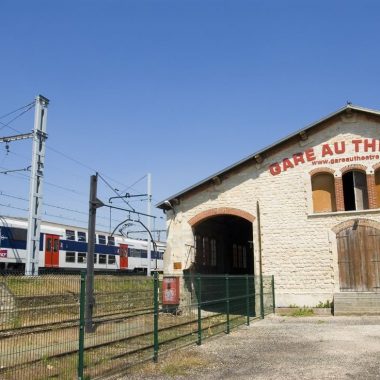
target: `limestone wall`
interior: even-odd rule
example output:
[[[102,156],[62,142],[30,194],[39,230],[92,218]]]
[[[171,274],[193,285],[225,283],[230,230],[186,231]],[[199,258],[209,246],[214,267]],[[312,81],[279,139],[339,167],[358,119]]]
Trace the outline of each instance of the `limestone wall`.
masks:
[[[339,289],[339,279],[335,233],[331,230],[338,224],[351,219],[363,218],[380,223],[380,209],[357,211],[313,214],[310,171],[321,167],[333,169],[335,177],[342,177],[341,169],[348,165],[357,164],[364,165],[368,174],[374,174],[373,166],[378,164],[379,147],[372,148],[372,139],[380,138],[378,123],[356,113],[351,118],[342,117],[327,128],[309,136],[307,140],[293,144],[264,159],[261,164],[254,164],[228,174],[220,184],[214,184],[192,191],[181,198],[179,205],[175,207],[175,215],[172,210],[167,212],[168,239],[164,263],[165,272],[169,274],[182,272],[173,269],[174,262],[181,262],[183,269],[190,267],[193,257],[193,232],[189,221],[202,212],[215,209],[232,208],[248,213],[256,217],[256,201],[260,203],[262,239],[263,275],[275,275],[276,298],[277,306],[287,306],[291,304],[313,306],[321,301],[332,300],[332,294]],[[257,218],[253,223],[255,273],[258,274],[258,249]],[[278,162],[282,171],[274,176],[270,171],[269,165]],[[290,158],[297,153],[302,153],[303,163],[298,155],[298,161]],[[348,161],[349,157],[359,157],[359,161]],[[338,143],[337,148],[340,154],[334,153],[334,143]],[[366,145],[356,141],[367,139]],[[326,142],[334,154],[330,156]],[[307,153],[310,157],[315,159],[307,162]],[[342,153],[342,143],[346,147]],[[276,165],[272,171],[279,170]]]

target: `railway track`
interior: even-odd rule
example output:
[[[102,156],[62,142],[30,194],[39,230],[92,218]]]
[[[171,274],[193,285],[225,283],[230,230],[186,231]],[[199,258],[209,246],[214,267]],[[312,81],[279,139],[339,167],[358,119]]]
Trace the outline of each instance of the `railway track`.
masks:
[[[19,336],[36,333],[68,328],[79,326],[79,318],[74,318],[55,322],[50,322],[35,325],[31,326],[25,326],[11,329],[11,328],[0,330],[0,339],[3,338]],[[117,322],[131,318],[143,315],[151,314],[153,312],[153,308],[151,307],[150,308],[132,309],[134,310],[129,309],[121,310],[116,313],[109,313],[97,315],[94,316],[93,320],[95,324],[98,324],[110,322]]]
[[[124,357],[148,350],[153,349],[153,328],[146,331],[116,339],[113,336],[112,340],[86,345],[85,352],[89,352],[98,349],[103,349],[110,352],[112,347],[119,347],[121,343],[125,347],[133,347],[129,350],[124,350],[117,349],[118,352],[107,357],[108,361]],[[169,326],[159,328],[158,334],[162,336],[166,334],[166,339],[160,340],[160,345],[164,345],[170,343],[196,335],[197,329],[198,319],[194,317],[181,323],[177,323]],[[201,329],[205,334],[211,327],[213,329],[226,324],[225,320],[221,321],[217,320],[225,314],[217,313],[202,318],[202,324],[206,326]],[[42,358],[36,358],[12,365],[0,367],[0,374],[6,374],[15,370],[19,370],[40,362]],[[49,355],[49,360],[58,359],[68,355],[73,355],[78,353],[77,344],[75,348],[68,349],[55,354]],[[126,320],[139,317],[142,314],[125,317],[104,319],[96,321],[95,324],[110,323],[121,320]],[[192,328],[187,333],[183,333],[177,336],[172,336],[171,331],[180,329],[187,326]],[[150,341],[144,344],[133,350],[134,345],[130,343],[135,341],[144,342]],[[238,316],[229,320],[232,322],[242,317]],[[216,321],[211,325],[206,323],[212,320]],[[146,315],[153,312],[145,312]],[[63,326],[63,330],[69,326]],[[70,327],[78,326],[78,322],[76,325]]]

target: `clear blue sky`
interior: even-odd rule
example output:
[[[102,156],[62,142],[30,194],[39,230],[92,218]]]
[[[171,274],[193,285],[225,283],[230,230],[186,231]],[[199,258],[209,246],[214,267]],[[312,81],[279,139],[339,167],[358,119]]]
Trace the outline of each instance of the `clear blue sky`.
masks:
[[[380,109],[380,75],[379,25],[380,3],[376,1],[279,1],[143,0],[9,1],[3,0],[0,5],[0,44],[2,53],[0,63],[0,115],[27,103],[40,93],[51,99],[48,120],[48,145],[121,182],[111,184],[121,190],[148,173],[152,173],[154,200],[160,201],[286,135],[342,107],[348,100],[366,107]],[[46,181],[76,190],[72,193],[49,185],[45,187],[46,202],[86,211],[90,171],[48,149],[46,161]],[[11,153],[6,156],[4,146],[0,146],[0,166],[5,168],[26,167],[30,153],[30,142],[11,144]],[[19,176],[0,175],[0,191],[22,197],[28,196],[27,181]],[[32,113],[10,124],[23,131],[32,129]],[[0,203],[28,206],[24,201],[0,196]],[[145,184],[142,180],[133,189],[145,193]],[[106,187],[100,187],[100,195],[104,198],[111,196]],[[0,206],[0,213],[7,214],[18,211]],[[0,131],[0,136],[14,133],[6,128]],[[46,208],[47,212],[57,214],[57,210]],[[67,211],[61,210],[60,215],[71,215]],[[85,214],[77,217],[86,220]]]

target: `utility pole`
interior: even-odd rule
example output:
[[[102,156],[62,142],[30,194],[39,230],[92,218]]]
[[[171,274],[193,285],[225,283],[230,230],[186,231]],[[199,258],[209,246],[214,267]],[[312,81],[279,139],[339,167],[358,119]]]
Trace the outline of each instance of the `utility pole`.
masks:
[[[96,209],[105,205],[97,197],[97,185],[98,176],[97,172],[96,175],[92,175],[90,179],[90,188],[89,211],[88,234],[87,270],[86,286],[85,319],[85,332],[94,332],[92,319],[93,313],[93,308],[95,303],[94,294],[94,259],[95,243],[96,235],[95,237],[96,219]]]
[[[41,95],[37,95],[35,102],[35,113],[33,135],[32,160],[30,180],[29,203],[28,225],[27,238],[27,253],[25,271],[25,275],[38,275],[39,256],[40,234],[41,212],[43,192],[43,178],[45,155],[45,142],[47,138],[46,130],[47,114],[47,108],[50,101]]]
[[[149,215],[147,218],[147,228],[149,232],[147,235],[147,276],[151,276],[151,246],[152,242],[151,235],[150,230],[151,232],[151,221],[149,216],[151,215],[152,192],[151,185],[151,173],[147,173],[147,193],[148,197],[147,206],[147,214]]]

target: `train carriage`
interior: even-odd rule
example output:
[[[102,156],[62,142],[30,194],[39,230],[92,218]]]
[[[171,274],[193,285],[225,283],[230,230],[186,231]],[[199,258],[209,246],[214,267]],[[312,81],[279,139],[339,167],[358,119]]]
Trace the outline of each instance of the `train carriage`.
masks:
[[[41,222],[39,257],[39,267],[51,270],[79,270],[87,267],[87,245],[88,238],[87,229],[49,222]],[[146,272],[148,265],[147,249],[148,245],[146,240],[131,239],[120,235],[111,236],[109,233],[97,231],[96,236],[94,260],[94,268],[99,271],[138,272]],[[24,270],[26,259],[27,220],[20,218],[0,218],[0,270]],[[156,241],[157,251],[151,245],[151,269],[163,270],[163,256],[165,248],[165,243]]]

